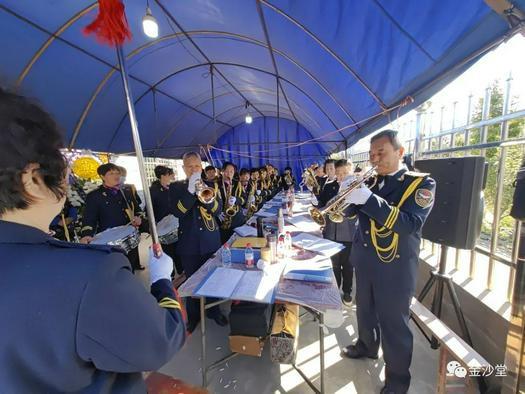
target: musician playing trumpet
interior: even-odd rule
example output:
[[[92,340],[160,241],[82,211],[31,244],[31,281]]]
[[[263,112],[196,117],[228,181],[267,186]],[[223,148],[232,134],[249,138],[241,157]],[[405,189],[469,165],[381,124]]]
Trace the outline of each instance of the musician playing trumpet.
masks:
[[[174,182],[170,188],[172,195],[170,199],[173,205],[173,214],[179,218],[179,231],[176,252],[180,257],[185,274],[188,278],[199,269],[221,246],[219,227],[217,220],[222,210],[219,196],[213,187],[213,183],[207,184],[202,180],[202,163],[200,155],[196,152],[186,152],[183,157],[183,169],[187,179],[182,181]],[[186,304],[188,318],[187,329],[190,333],[194,331],[200,320],[199,301],[188,297]],[[214,319],[217,324],[224,326],[229,322],[217,306],[207,310],[207,316]]]
[[[345,202],[348,206],[347,215],[358,215],[358,226],[353,240],[351,256],[356,272],[356,293],[358,332],[358,342],[343,349],[342,355],[351,358],[377,358],[380,343],[382,347],[385,365],[385,386],[380,393],[406,393],[409,389],[411,377],[409,370],[412,356],[413,339],[409,324],[409,309],[416,285],[422,227],[432,208],[434,200],[435,181],[426,174],[411,172],[400,165],[404,150],[395,130],[385,130],[371,137],[370,160],[378,175],[375,186],[354,188],[346,195]]]

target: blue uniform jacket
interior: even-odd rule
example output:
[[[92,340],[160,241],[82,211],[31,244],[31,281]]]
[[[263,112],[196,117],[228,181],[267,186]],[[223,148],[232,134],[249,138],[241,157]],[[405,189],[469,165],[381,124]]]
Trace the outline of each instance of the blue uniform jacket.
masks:
[[[354,236],[351,260],[357,271],[374,277],[386,286],[396,286],[400,292],[413,293],[417,277],[417,269],[422,227],[433,206],[435,189],[435,181],[426,174],[413,173],[403,169],[390,177],[382,188],[377,184],[371,189],[373,193],[364,205],[349,209],[347,213],[351,215],[353,210],[358,212],[358,228]]]
[[[86,207],[83,215],[81,236],[92,236],[107,229],[128,224],[131,220],[130,216],[139,216],[142,212],[138,201],[131,188],[127,187],[115,193],[111,190],[101,185],[99,188],[94,190],[87,195],[86,200]]]
[[[64,392],[101,393],[146,393],[141,371],[156,370],[170,360],[185,341],[185,328],[170,280],[160,280],[154,283],[151,289],[154,298],[132,274],[128,260],[119,250],[110,247],[68,243],[55,240],[36,228],[0,220],[0,312],[2,319],[0,326],[0,392],[5,393],[41,393]]]
[[[170,193],[171,183],[168,188],[164,188],[159,181],[154,181],[150,187],[150,193],[152,201],[152,205],[156,221],[158,222],[166,216],[173,213],[175,207],[172,200],[172,193]]]
[[[216,200],[209,204],[204,204],[199,201],[195,195],[188,192],[188,180],[172,183],[170,190],[174,207],[173,214],[179,218],[179,230],[177,246],[177,253],[180,255],[204,255],[208,253],[216,252],[221,246],[219,227],[217,219],[222,210],[222,204],[218,192]]]

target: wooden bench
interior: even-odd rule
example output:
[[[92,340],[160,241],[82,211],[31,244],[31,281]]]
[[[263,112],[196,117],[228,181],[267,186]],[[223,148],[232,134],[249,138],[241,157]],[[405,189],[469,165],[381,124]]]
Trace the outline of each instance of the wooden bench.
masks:
[[[469,376],[469,371],[480,371],[480,375],[491,365],[458,335],[439,319],[427,308],[414,297],[410,308],[412,317],[418,325],[437,339],[440,344],[440,353],[438,369],[437,393],[441,394],[446,393],[477,393],[477,388],[475,378]],[[466,375],[464,378],[455,376],[447,371],[447,366],[450,361],[457,361],[461,367],[466,368]]]

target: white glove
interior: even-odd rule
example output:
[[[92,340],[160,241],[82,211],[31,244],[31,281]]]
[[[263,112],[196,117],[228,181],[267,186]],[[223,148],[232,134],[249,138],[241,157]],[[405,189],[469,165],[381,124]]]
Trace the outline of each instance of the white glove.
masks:
[[[243,216],[247,216],[248,210],[249,209],[243,208],[242,211]]]
[[[254,203],[255,201],[255,197],[254,195],[250,195],[248,199],[248,203]]]
[[[218,220],[219,218],[219,221],[223,222],[226,216],[224,212],[221,212],[219,215]]]
[[[150,280],[150,284],[152,284],[159,280],[164,279],[171,280],[171,274],[173,270],[173,260],[164,252],[159,258],[155,257],[151,248],[149,250],[149,266]]]
[[[196,184],[199,179],[201,179],[201,174],[200,172],[196,172],[191,175],[188,182],[188,192],[192,194],[195,194],[196,190]]]
[[[359,188],[353,191],[345,198],[345,202],[349,204],[358,205],[362,205],[366,203],[369,198],[372,194],[372,193],[368,188],[364,187],[365,188]]]
[[[261,190],[256,190],[256,192],[258,196],[261,195]]]
[[[312,195],[311,200],[311,204],[315,206],[319,205],[318,204],[318,200],[315,195]]]
[[[355,181],[356,179],[357,178],[353,175],[348,175],[340,184],[340,190],[343,190],[349,187],[351,183]]]
[[[228,202],[229,206],[231,206],[235,205],[236,201],[237,201],[236,198],[237,197],[231,196],[230,195]]]

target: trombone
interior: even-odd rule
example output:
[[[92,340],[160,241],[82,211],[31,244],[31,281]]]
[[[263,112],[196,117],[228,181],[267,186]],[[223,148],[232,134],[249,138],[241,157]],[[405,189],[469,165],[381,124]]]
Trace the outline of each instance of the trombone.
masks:
[[[375,166],[366,172],[359,178],[355,180],[345,189],[339,192],[336,196],[329,200],[326,206],[320,209],[312,206],[309,210],[309,214],[315,222],[321,226],[326,226],[326,220],[325,216],[328,216],[329,220],[335,223],[342,223],[344,219],[344,210],[350,205],[345,202],[346,198],[350,193],[363,185],[369,180],[376,176],[376,167]],[[373,184],[368,188],[372,188],[375,183],[374,181]]]

